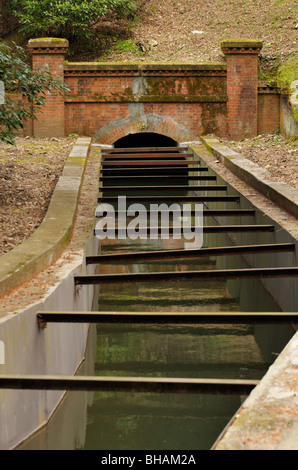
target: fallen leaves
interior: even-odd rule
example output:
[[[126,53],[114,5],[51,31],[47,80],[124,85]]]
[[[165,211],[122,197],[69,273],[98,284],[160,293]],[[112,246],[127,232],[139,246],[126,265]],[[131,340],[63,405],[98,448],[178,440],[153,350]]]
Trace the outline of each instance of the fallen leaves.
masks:
[[[40,224],[45,214],[57,181],[63,170],[65,161],[73,143],[71,139],[51,140],[47,139],[17,138],[16,147],[0,144],[0,256],[9,251],[26,239]]]
[[[259,166],[266,169],[270,173],[272,181],[277,181],[284,182],[297,189],[298,189],[298,141],[287,141],[282,135],[270,134],[264,134],[251,139],[247,139],[240,142],[231,141],[227,142],[227,145],[235,150],[245,158],[255,163]]]

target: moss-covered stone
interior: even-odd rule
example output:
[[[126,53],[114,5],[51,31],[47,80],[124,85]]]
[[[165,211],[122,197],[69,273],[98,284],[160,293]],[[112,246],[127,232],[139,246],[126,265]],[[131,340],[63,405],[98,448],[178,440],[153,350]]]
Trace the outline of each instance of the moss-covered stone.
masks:
[[[70,45],[69,44],[68,40],[60,38],[56,38],[47,37],[43,38],[40,38],[30,39],[28,43],[28,47],[36,48],[41,47],[52,47],[54,48],[59,47],[66,48]]]
[[[242,49],[245,48],[252,49],[250,48],[257,49],[261,49],[263,45],[263,41],[256,39],[250,39],[234,38],[230,38],[232,39],[228,39],[221,42],[221,47],[222,49],[229,48],[238,48]]]

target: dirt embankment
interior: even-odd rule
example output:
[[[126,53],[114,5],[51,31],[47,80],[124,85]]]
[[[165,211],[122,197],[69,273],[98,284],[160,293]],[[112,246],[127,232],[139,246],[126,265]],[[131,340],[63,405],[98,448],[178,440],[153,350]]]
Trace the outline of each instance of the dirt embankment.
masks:
[[[57,181],[63,170],[66,159],[73,144],[72,139],[28,139],[17,137],[15,146],[0,144],[0,255],[4,254],[28,238],[31,234],[40,224],[44,217]]]

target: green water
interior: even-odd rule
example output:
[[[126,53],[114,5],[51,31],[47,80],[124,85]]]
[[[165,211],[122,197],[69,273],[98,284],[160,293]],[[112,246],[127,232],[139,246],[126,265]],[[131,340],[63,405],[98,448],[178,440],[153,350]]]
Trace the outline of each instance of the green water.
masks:
[[[163,450],[209,450],[219,435],[246,398],[238,395],[226,395],[108,392],[70,392],[55,414],[49,425],[25,444],[22,449]],[[107,376],[260,379],[294,333],[292,326],[239,325],[221,324],[191,325],[119,325],[112,324],[92,326],[90,333],[89,355],[80,374]],[[221,281],[171,281],[125,284],[106,284],[98,289],[94,309],[104,311],[157,312],[243,311],[281,311],[281,307],[267,291],[261,282],[253,279]],[[98,273],[132,273],[213,269],[233,269],[250,266],[250,259],[236,256],[195,259],[182,259],[175,261],[128,262],[111,265],[100,265]],[[185,240],[128,240],[104,240],[101,246],[101,253],[183,248]],[[244,243],[273,242],[273,234],[261,234],[229,235],[204,235],[204,246],[221,246]],[[208,218],[203,221],[210,226],[219,222]],[[241,223],[253,223],[251,218],[242,218]],[[226,207],[226,202],[208,207]],[[265,255],[264,260],[270,264],[272,258]]]

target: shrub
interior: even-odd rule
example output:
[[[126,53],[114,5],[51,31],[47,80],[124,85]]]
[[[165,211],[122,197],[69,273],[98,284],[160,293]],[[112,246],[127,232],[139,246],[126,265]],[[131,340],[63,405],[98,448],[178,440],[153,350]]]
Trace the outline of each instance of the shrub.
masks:
[[[134,0],[12,0],[12,6],[14,13],[19,19],[22,30],[27,34],[33,36],[42,35],[63,37],[70,39],[77,37],[91,37],[95,31],[94,27],[101,18],[112,12],[117,14],[118,18],[131,15],[135,12],[135,5]]]
[[[23,121],[27,119],[36,119],[36,115],[38,111],[44,104],[47,90],[51,90],[57,93],[63,93],[67,88],[59,77],[53,77],[47,70],[33,71],[25,61],[24,50],[16,45],[14,50],[0,41],[0,80],[4,82],[5,88],[5,104],[0,105],[0,140],[12,145],[16,142],[14,135],[16,130],[23,128]],[[25,105],[13,101],[6,93],[18,93],[24,97],[27,104]]]

